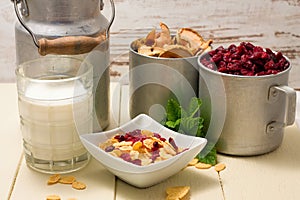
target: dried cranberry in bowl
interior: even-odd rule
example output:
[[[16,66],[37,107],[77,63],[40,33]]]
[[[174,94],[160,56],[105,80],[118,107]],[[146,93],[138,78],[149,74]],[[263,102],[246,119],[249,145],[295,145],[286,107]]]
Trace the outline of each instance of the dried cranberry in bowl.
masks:
[[[259,46],[255,46],[249,42],[243,42],[238,46],[233,44],[226,48],[221,46],[214,50],[210,51],[201,58],[200,62],[205,66],[211,69],[224,73],[236,75],[249,76],[258,76],[276,74],[289,68],[290,64],[288,60],[283,56],[281,52],[274,52],[268,48],[265,49]]]

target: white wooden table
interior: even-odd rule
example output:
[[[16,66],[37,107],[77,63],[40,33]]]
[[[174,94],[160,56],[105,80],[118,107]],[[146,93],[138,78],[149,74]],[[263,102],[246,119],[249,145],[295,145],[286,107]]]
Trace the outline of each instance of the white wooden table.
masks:
[[[226,199],[231,200],[251,200],[255,199],[290,200],[295,200],[300,198],[300,152],[299,148],[300,136],[300,131],[294,126],[286,128],[284,140],[281,147],[271,153],[265,155],[252,157],[234,157],[218,155],[219,162],[225,163],[228,167],[219,174],[212,168],[207,170],[199,170],[193,167],[189,167],[159,184],[146,189],[139,189],[129,185],[115,177],[98,163],[93,158],[87,167],[77,172],[71,173],[79,180],[84,181],[87,185],[87,189],[80,191],[72,189],[69,185],[64,185],[60,184],[49,186],[46,183],[49,176],[32,170],[26,166],[22,153],[22,139],[19,127],[16,86],[14,83],[4,84],[3,82],[0,86],[1,95],[0,114],[0,134],[1,138],[0,143],[0,199],[22,200],[20,199],[41,200],[46,199],[46,195],[55,194],[59,195],[64,200],[75,198],[78,200],[92,200],[96,199],[115,200],[163,200],[165,197],[165,189],[170,186],[187,185],[191,186],[191,200],[197,200],[201,199],[220,200]],[[112,83],[111,88],[111,95],[114,100],[114,104],[112,108],[110,129],[129,121],[128,102],[129,96],[128,85],[121,85],[118,83]]]

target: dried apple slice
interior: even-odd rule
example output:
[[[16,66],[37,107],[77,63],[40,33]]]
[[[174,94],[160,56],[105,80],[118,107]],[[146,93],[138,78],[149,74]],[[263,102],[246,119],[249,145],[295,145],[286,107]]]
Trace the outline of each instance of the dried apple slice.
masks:
[[[204,44],[203,42],[200,49],[198,49],[198,51],[194,54],[197,56],[203,53],[204,52],[210,51],[212,49],[211,44],[213,42],[210,38],[209,40],[204,42]]]
[[[190,49],[193,53],[194,56],[200,49],[203,49],[202,46],[205,41],[200,34],[196,31],[190,28],[182,28],[177,31],[176,40],[178,45],[182,45]]]
[[[155,47],[159,47],[163,48],[166,45],[171,45],[172,43],[172,38],[170,34],[170,31],[167,25],[161,22],[160,24],[161,30],[161,32],[157,34],[156,35],[155,43]]]
[[[152,29],[152,31],[148,33],[148,34],[145,39],[145,45],[148,46],[154,46],[156,37],[156,30],[154,29]]]
[[[168,58],[179,58],[192,57],[193,55],[193,53],[187,48],[183,46],[175,45],[167,45],[169,46],[165,46],[165,51],[160,54],[159,57]]]
[[[144,45],[142,46],[138,49],[138,53],[144,55],[158,57],[161,53],[165,52],[163,51],[165,50],[159,47],[152,47]]]

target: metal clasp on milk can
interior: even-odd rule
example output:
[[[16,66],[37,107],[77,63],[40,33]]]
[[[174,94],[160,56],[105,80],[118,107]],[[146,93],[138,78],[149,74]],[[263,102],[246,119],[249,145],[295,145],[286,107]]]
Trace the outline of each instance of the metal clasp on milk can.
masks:
[[[110,0],[112,11],[112,15],[107,28],[106,29],[105,34],[101,33],[97,37],[77,36],[67,36],[55,39],[50,40],[45,38],[38,39],[30,28],[26,24],[23,20],[21,14],[24,16],[28,16],[29,12],[26,0],[12,0],[14,4],[15,13],[20,23],[28,32],[31,36],[35,45],[38,49],[39,54],[43,56],[49,54],[53,54],[74,55],[79,54],[88,53],[107,38],[109,37],[109,31],[115,17],[115,6],[113,0]],[[100,9],[102,10],[104,5],[102,0],[100,2]],[[20,4],[21,15],[19,11],[18,5]]]

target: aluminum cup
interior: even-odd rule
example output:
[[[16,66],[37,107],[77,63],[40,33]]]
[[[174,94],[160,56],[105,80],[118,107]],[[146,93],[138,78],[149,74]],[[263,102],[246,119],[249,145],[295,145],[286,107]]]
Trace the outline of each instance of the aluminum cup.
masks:
[[[274,75],[258,76],[241,76],[222,73],[210,69],[203,65],[200,61],[204,54],[198,58],[200,78],[199,79],[199,96],[203,101],[201,113],[205,120],[205,127],[208,127],[207,132],[207,137],[212,137],[217,143],[217,148],[218,152],[227,154],[245,156],[263,154],[274,150],[279,147],[282,142],[285,127],[294,123],[295,116],[296,94],[294,90],[287,86],[291,66],[286,70]]]
[[[131,118],[133,118],[140,114],[148,114],[157,121],[161,121],[165,115],[165,111],[164,109],[167,104],[168,99],[172,98],[176,98],[182,106],[187,105],[191,98],[198,95],[199,75],[198,70],[197,57],[181,58],[162,58],[143,55],[136,52],[135,45],[136,41],[133,41],[130,46],[129,59],[129,68],[130,98],[129,109]]]

